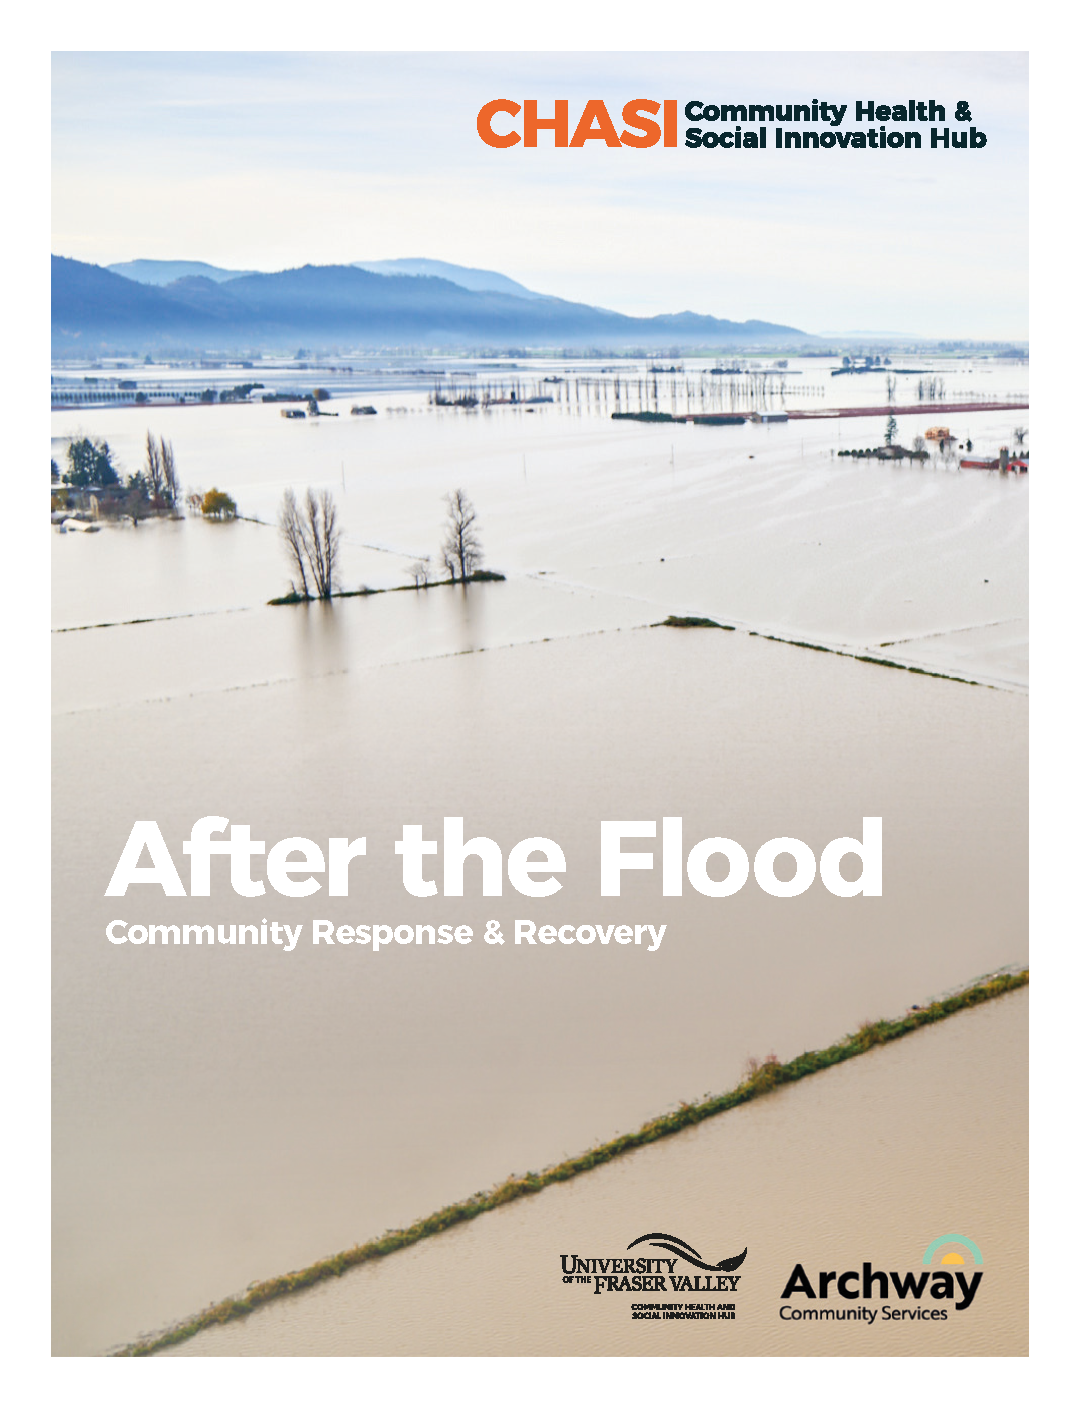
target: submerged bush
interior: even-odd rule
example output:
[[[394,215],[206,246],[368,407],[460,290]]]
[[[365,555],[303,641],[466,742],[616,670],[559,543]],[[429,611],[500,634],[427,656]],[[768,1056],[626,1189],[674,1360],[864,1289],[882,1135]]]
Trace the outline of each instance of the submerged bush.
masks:
[[[226,492],[212,488],[202,496],[201,509],[203,516],[222,520],[235,518],[237,514],[237,506],[234,500]]]

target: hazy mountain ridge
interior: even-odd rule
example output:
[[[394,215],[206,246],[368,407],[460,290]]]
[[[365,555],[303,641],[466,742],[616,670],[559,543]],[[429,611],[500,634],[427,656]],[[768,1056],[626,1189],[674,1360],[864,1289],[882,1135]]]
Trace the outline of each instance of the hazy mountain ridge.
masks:
[[[423,258],[402,258],[372,261],[356,260],[339,267],[351,267],[386,275],[397,274],[440,277],[472,291],[500,292],[527,299],[539,299],[545,296],[498,272]],[[140,283],[163,287],[185,277],[202,277],[221,283],[261,271],[230,269],[199,261],[137,259],[103,266],[112,272]]]
[[[442,261],[420,258],[403,258],[377,261],[352,261],[350,266],[385,275],[396,274],[439,277],[475,292],[497,292],[531,300],[541,299],[547,296],[529,289],[515,280],[495,271],[460,266]]]
[[[790,345],[818,340],[795,328],[757,320],[739,323],[690,312],[641,318],[555,298],[466,289],[447,279],[430,275],[377,273],[350,265],[306,266],[274,273],[238,273],[226,281],[200,275],[184,277],[163,286],[134,280],[99,266],[53,255],[53,344],[58,353],[118,344],[160,351],[173,346],[281,346],[298,342],[314,346],[408,345],[665,346],[690,338],[701,344]]]
[[[156,286],[163,286],[185,277],[204,277],[215,282],[225,282],[255,271],[245,270],[229,270],[200,261],[138,259],[104,266],[109,271],[136,282]]]

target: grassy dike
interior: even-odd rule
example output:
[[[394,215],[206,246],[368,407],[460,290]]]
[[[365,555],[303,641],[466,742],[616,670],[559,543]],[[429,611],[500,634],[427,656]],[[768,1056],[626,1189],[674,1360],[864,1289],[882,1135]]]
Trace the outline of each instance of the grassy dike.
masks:
[[[980,682],[963,677],[908,664],[885,657],[862,654],[839,648],[766,633],[750,629],[747,635],[766,640],[824,653],[830,653],[841,657],[916,674],[977,686]],[[735,626],[715,621],[707,617],[669,615],[665,620],[654,624],[663,627],[688,628],[717,628],[728,631],[736,631]],[[993,685],[985,685],[989,688],[999,688]]]
[[[635,1132],[620,1136],[540,1172],[508,1177],[503,1183],[416,1221],[409,1228],[392,1230],[374,1239],[290,1273],[252,1284],[243,1295],[222,1300],[160,1333],[142,1338],[114,1352],[118,1356],[145,1356],[186,1341],[201,1330],[243,1317],[266,1303],[339,1275],[351,1268],[388,1255],[501,1206],[582,1174],[623,1154],[655,1142],[793,1082],[840,1063],[967,1009],[1028,985],[1028,969],[1019,972],[994,974],[923,1008],[915,1007],[901,1018],[864,1024],[853,1034],[824,1049],[806,1052],[785,1064],[771,1057],[762,1064],[751,1060],[746,1078],[731,1091],[679,1106],[676,1110],[652,1119]]]
[[[353,590],[332,592],[329,598],[300,594],[294,590],[283,596],[270,599],[266,604],[271,606],[292,605],[375,595],[409,591],[419,592],[443,586],[468,585],[472,583],[506,581],[505,575],[499,572],[480,569],[463,579],[441,579],[433,581],[381,588],[362,587]]]

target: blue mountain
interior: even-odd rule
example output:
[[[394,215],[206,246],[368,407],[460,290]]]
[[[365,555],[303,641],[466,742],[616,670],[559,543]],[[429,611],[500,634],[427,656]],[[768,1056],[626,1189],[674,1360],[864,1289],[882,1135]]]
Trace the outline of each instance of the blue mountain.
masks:
[[[414,274],[382,274],[348,265],[306,266],[274,273],[238,273],[224,281],[204,276],[186,276],[162,286],[136,281],[99,266],[52,256],[52,333],[55,352],[156,351],[183,348],[281,349],[301,344],[315,348],[404,347],[507,347],[671,349],[676,346],[717,347],[810,345],[818,340],[793,327],[755,320],[740,323],[689,312],[641,319],[566,300],[469,289],[442,277]]]

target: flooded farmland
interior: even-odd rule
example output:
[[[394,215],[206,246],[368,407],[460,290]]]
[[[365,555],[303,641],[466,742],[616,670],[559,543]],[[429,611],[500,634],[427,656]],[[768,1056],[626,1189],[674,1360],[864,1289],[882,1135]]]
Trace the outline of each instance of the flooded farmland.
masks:
[[[924,463],[856,461],[836,451],[880,442],[880,424],[856,420],[714,426],[625,422],[565,404],[442,410],[417,391],[368,395],[378,413],[291,423],[272,405],[79,409],[54,413],[54,458],[74,432],[107,438],[127,473],[138,466],[147,429],[172,439],[184,487],[226,489],[245,517],[237,522],[156,521],[54,537],[55,1352],[99,1354],[245,1286],[407,1222],[515,1172],[547,1165],[702,1093],[735,1084],[749,1056],[787,1058],[1026,955],[1026,477],[966,472],[937,454]],[[662,895],[660,870],[624,875],[622,898],[601,898],[596,876],[601,819],[682,817],[687,843],[723,834],[752,852],[773,836],[799,837],[814,851],[883,817],[884,894],[841,900],[819,884],[787,901],[750,884],[730,898]],[[241,898],[215,867],[212,897],[166,898],[156,886],[133,885],[121,901],[103,893],[135,819],[154,818],[185,877],[183,842],[201,815],[225,816],[265,840],[367,836],[348,897]],[[274,523],[284,488],[331,488],[343,520],[343,587],[401,588],[416,557],[437,556],[447,491],[462,485],[476,503],[487,564],[507,580],[271,608],[289,582]],[[508,851],[526,836],[556,837],[567,858],[562,890],[547,899],[481,896],[477,861],[461,898],[408,896],[394,845],[408,823],[437,838],[447,815]],[[131,924],[303,923],[296,948],[110,945],[104,927],[116,918]],[[666,924],[660,946],[484,944],[490,919],[512,935],[516,918],[547,924]],[[442,923],[474,929],[470,945],[363,948],[310,944],[315,918],[339,925]],[[827,1138],[803,1086],[768,1103],[770,1138]],[[949,413],[952,432],[996,449],[1027,413]],[[995,399],[1017,389],[1022,370],[959,363],[945,377]],[[370,1353],[319,1330],[308,1343],[299,1309],[294,1352]],[[634,1352],[614,1337],[566,1341],[565,1353]],[[659,628],[668,615],[711,617],[732,631]],[[1003,1028],[1002,1052],[1022,1058],[1024,1038],[1016,1022]],[[991,1087],[961,1051],[972,1098]],[[936,423],[931,409],[901,422],[903,436]],[[976,1012],[954,1030],[986,1031],[996,1019]],[[960,1044],[950,1025],[912,1041]],[[887,1079],[908,1081],[902,1042]],[[556,1314],[535,1344],[560,1344]],[[957,679],[882,667],[863,654]],[[843,1084],[836,1108],[865,1098]]]
[[[1027,993],[1020,992],[812,1079],[811,1087],[789,1088],[525,1201],[283,1301],[164,1352],[173,1355],[525,1355],[1012,1356],[1027,1353],[1027,1068],[1026,1063]],[[659,1206],[673,1227],[701,1229],[750,1246],[734,1291],[640,1296],[602,1293],[564,1282],[562,1258],[596,1249],[622,1251],[631,1235],[654,1220]],[[926,1285],[918,1301],[874,1282],[870,1300],[782,1295],[795,1267],[901,1267],[919,1285],[924,1246],[960,1226],[977,1229],[984,1268],[974,1301],[960,1311],[961,1294],[934,1302]],[[691,1320],[691,1305],[730,1305],[729,1318]],[[682,1309],[682,1317],[635,1318],[632,1311],[667,1303]],[[969,1286],[979,1267],[966,1247],[960,1255]]]

